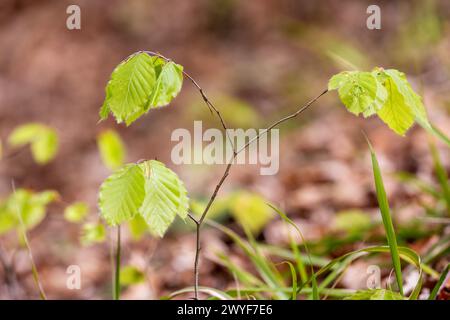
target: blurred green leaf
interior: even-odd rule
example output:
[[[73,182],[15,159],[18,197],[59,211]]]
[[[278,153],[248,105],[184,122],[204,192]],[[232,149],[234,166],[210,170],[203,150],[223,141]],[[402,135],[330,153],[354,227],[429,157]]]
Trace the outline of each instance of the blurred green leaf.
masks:
[[[9,137],[9,144],[14,147],[19,147],[27,144],[31,144],[31,149],[34,160],[39,164],[45,164],[51,161],[56,155],[58,148],[58,136],[54,129],[39,123],[29,123],[15,128]]]
[[[370,216],[366,213],[362,211],[358,210],[349,210],[347,211],[342,211],[337,213],[335,217],[334,225],[334,229],[352,234],[358,233],[366,231],[371,228],[372,222]]]
[[[243,191],[242,192],[238,192],[233,195],[230,205],[231,212],[233,216],[238,222],[242,226],[254,234],[258,234],[270,220],[274,218],[272,211],[267,205],[266,200],[259,195]]]
[[[121,267],[120,274],[120,285],[125,286],[134,285],[145,282],[145,277],[144,273],[135,267],[133,266],[128,265],[128,266]]]
[[[113,171],[124,165],[124,161],[126,154],[126,150],[121,138],[114,130],[107,130],[99,134],[97,138],[97,142],[100,153],[102,160],[106,167]]]
[[[72,204],[65,208],[64,213],[64,217],[67,221],[75,223],[79,223],[80,222],[87,216],[88,212],[88,206],[86,203],[82,202],[76,202]]]
[[[24,226],[27,230],[32,229],[42,222],[45,217],[47,205],[58,198],[58,194],[53,191],[47,191],[36,193],[23,189],[18,189],[0,204],[0,234],[20,227],[21,225],[19,218],[21,218]]]
[[[83,246],[89,246],[96,243],[101,243],[105,241],[106,237],[106,230],[104,225],[100,223],[85,223],[82,228],[81,237],[80,236],[80,241]]]

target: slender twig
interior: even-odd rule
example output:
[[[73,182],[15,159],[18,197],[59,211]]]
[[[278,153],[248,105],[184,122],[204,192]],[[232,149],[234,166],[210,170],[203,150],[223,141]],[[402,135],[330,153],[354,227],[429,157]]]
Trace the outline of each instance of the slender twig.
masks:
[[[31,265],[31,268],[34,282],[39,292],[39,295],[42,300],[46,300],[46,296],[41,282],[40,280],[38,271],[33,258],[31,247],[28,240],[26,229],[26,227],[23,220],[21,211],[20,210],[16,203],[16,212],[20,225],[20,226],[19,230],[21,231],[21,235],[27,251]],[[14,181],[12,181],[12,187],[14,195],[16,192]]]
[[[281,119],[276,121],[266,129],[260,132],[254,137],[248,141],[245,145],[238,150],[236,150],[233,140],[229,134],[228,128],[220,112],[207,96],[201,86],[185,71],[183,71],[183,75],[194,85],[199,92],[204,102],[211,112],[215,113],[219,119],[231,146],[232,146],[233,154],[226,166],[224,173],[216,186],[204,210],[199,219],[195,218],[192,214],[188,214],[189,218],[196,224],[196,249],[194,265],[194,279],[195,283],[194,290],[194,297],[197,301],[199,290],[199,266],[201,247],[200,239],[201,235],[201,227],[219,191],[229,174],[232,166],[238,154],[246,149],[250,145],[259,139],[273,128],[287,121],[296,117],[311,106],[311,105],[328,91],[327,89],[301,107],[295,112]],[[139,51],[128,57],[141,53],[146,53],[152,56],[156,56],[168,62],[172,60],[158,53],[151,51]]]
[[[121,237],[120,224],[117,228],[116,248],[115,265],[114,287],[114,294],[113,296],[114,300],[120,300],[120,290],[121,292],[120,283],[120,276],[121,256]]]
[[[230,172],[233,163],[238,154],[247,148],[251,144],[258,140],[261,136],[265,134],[270,130],[279,125],[287,121],[296,117],[307,109],[316,101],[322,96],[328,92],[328,90],[325,90],[301,107],[295,112],[281,119],[276,121],[272,124],[265,130],[259,133],[252,139],[241,148],[233,153],[233,157],[230,159],[222,176],[215,188],[202,214],[198,220],[191,216],[190,216],[196,224],[196,252],[194,266],[195,289],[194,291],[195,299],[198,299],[199,277],[199,263],[201,247],[200,244],[200,230],[209,210],[217,196],[220,189]]]

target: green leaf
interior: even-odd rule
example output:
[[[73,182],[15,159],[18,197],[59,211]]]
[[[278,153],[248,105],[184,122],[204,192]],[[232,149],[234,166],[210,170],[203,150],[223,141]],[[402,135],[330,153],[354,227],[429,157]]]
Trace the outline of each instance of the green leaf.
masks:
[[[395,132],[400,135],[404,135],[409,128],[413,125],[414,121],[414,114],[410,107],[406,104],[404,98],[398,89],[395,83],[391,78],[387,78],[384,84],[386,88],[389,93],[389,97],[383,107],[378,113],[378,116]]]
[[[397,89],[403,97],[405,103],[412,111],[416,119],[426,123],[428,122],[426,111],[421,98],[418,94],[416,94],[407,80],[405,74],[397,70],[393,69],[384,70],[385,75],[389,76],[389,77],[395,85]]]
[[[46,164],[54,158],[58,149],[58,137],[55,131],[51,128],[42,124],[36,123],[29,123],[18,127],[9,135],[9,143],[14,147],[19,147],[27,144],[31,144],[31,149],[34,160],[39,164]]]
[[[231,204],[231,210],[232,214],[239,224],[250,231],[254,234],[258,234],[270,220],[274,218],[272,211],[267,205],[266,200],[259,195],[247,192],[238,192],[232,197]]]
[[[415,93],[404,74],[394,69],[389,69],[375,68],[372,72],[352,71],[345,71],[333,76],[329,81],[328,90],[338,90],[340,98],[349,111],[357,115],[361,113],[366,117],[376,114],[395,132],[400,135],[404,135],[413,124],[416,121],[427,130],[441,137],[432,127],[428,121],[425,108],[419,95]]]
[[[113,130],[107,130],[101,133],[100,133],[97,139],[97,143],[103,163],[111,170],[115,170],[124,165],[124,160],[126,152],[124,145],[119,135]]]
[[[161,58],[155,57],[153,59],[157,76],[157,79],[155,87],[150,97],[150,101],[147,109],[150,108],[165,106],[171,102],[171,100],[177,96],[181,89],[183,80],[183,67],[173,62],[169,62],[165,63]]]
[[[390,246],[372,246],[350,252],[340,256],[334,259],[326,265],[318,270],[315,274],[316,277],[319,277],[328,272],[334,268],[339,264],[344,263],[348,265],[355,260],[365,255],[373,253],[390,253]],[[423,281],[422,270],[423,272],[420,256],[413,250],[406,247],[398,247],[398,251],[400,258],[417,268],[419,272],[419,279],[410,296],[408,300],[415,300],[418,296],[422,287],[422,279]],[[305,286],[309,284],[311,281],[310,279],[308,282],[304,283],[297,289],[300,294],[305,287]]]
[[[362,113],[366,116],[370,116],[379,110],[383,104],[387,96],[386,91],[383,86],[378,84],[376,77],[370,72],[346,71],[333,76],[330,80],[328,86],[328,90],[338,90],[340,98],[349,111],[357,115]]]
[[[145,198],[139,211],[142,216],[148,224],[149,228],[152,233],[162,237],[177,215],[184,219],[187,215],[189,205],[189,201],[186,190],[183,183],[174,172],[169,169],[161,162],[155,160],[151,160],[139,164],[144,172],[145,180]]]
[[[118,123],[124,122],[129,125],[150,109],[167,105],[177,96],[181,89],[183,80],[183,67],[171,61],[168,62],[158,57],[152,57],[145,53],[141,52],[133,55],[129,58],[118,65],[113,72],[105,90],[105,100],[99,112],[100,119],[103,120],[107,118],[109,112],[112,112]]]
[[[82,245],[87,246],[105,241],[106,237],[106,232],[105,227],[103,224],[99,223],[87,223],[83,225],[81,234],[80,241]]]
[[[87,215],[88,213],[88,206],[86,203],[82,202],[76,202],[65,208],[64,213],[64,217],[67,221],[75,223],[81,222]]]
[[[372,224],[370,216],[366,213],[362,211],[358,210],[350,210],[346,211],[342,211],[337,213],[335,217],[334,225],[334,229],[347,232],[351,234],[357,234],[366,231],[370,228]]]
[[[121,268],[120,273],[120,283],[122,286],[126,286],[133,285],[141,283],[145,281],[145,277],[144,273],[135,267],[133,266],[125,266]]]
[[[58,195],[55,191],[47,191],[36,193],[23,189],[18,189],[13,193],[4,201],[0,205],[0,234],[4,233],[21,226],[21,219],[25,228],[28,229],[32,229],[42,222],[45,217],[47,205],[57,199]]]
[[[144,187],[145,183],[143,172],[139,165],[129,164],[120,169],[114,173],[104,181],[100,188],[99,199],[99,205],[102,217],[106,220],[109,225],[117,225],[129,220],[136,214],[144,201],[145,193]]]
[[[151,57],[145,53],[139,53],[132,56],[118,65],[113,72],[106,88],[106,98],[100,112],[101,119],[105,119],[108,109],[112,112],[118,123],[124,122],[128,125],[136,119],[136,115],[143,113],[149,101],[149,97],[154,88],[156,80],[156,76]]]
[[[398,286],[401,294],[403,295],[403,284],[401,266],[399,251],[398,249],[396,236],[390,212],[389,204],[384,186],[381,172],[376,155],[369,141],[367,141],[370,149],[375,183],[377,198],[383,222],[386,233],[387,239],[388,244],[390,248],[391,256],[397,281]]]
[[[404,298],[399,294],[390,290],[382,289],[370,289],[366,290],[362,290],[348,296],[343,299],[345,300],[404,300]]]

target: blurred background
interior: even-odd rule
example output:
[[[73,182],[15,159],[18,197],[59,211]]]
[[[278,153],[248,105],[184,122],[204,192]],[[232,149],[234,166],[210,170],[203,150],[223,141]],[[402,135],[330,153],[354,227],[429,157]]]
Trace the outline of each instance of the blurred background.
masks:
[[[194,87],[186,80],[180,94],[169,107],[150,112],[129,127],[115,124],[113,118],[99,124],[98,112],[104,98],[104,89],[114,67],[129,54],[139,50],[157,51],[184,66],[222,112],[229,127],[262,128],[296,109],[325,89],[330,76],[353,65],[362,70],[369,70],[376,66],[401,70],[423,98],[431,121],[448,135],[450,131],[450,2],[444,0],[424,1],[376,1],[381,9],[381,31],[366,28],[367,8],[373,1],[338,1],[262,0],[258,1],[214,0],[169,1],[165,0],[89,1],[2,0],[0,4],[0,135],[5,155],[10,152],[7,141],[14,128],[25,123],[38,122],[56,129],[61,145],[54,160],[44,165],[36,164],[28,147],[0,160],[0,199],[12,193],[11,180],[17,187],[35,191],[56,190],[60,198],[47,206],[47,216],[27,234],[42,283],[49,298],[110,299],[110,229],[106,229],[105,242],[80,245],[83,225],[64,220],[63,213],[68,204],[81,201],[88,205],[87,223],[99,223],[97,203],[98,188],[111,171],[103,164],[97,145],[97,136],[106,129],[113,129],[120,135],[127,150],[126,162],[155,158],[164,162],[184,180],[191,199],[199,206],[208,198],[224,170],[223,166],[174,166],[170,160],[170,152],[175,143],[170,141],[171,132],[177,128],[193,129],[193,120],[203,120],[205,126],[220,128],[220,124],[208,111]],[[444,225],[423,222],[431,210],[445,212],[438,200],[410,181],[420,181],[433,188],[439,186],[430,146],[430,138],[422,128],[414,126],[405,137],[397,136],[377,118],[363,119],[349,114],[332,91],[305,113],[280,128],[280,170],[276,176],[260,176],[258,166],[235,166],[222,190],[214,213],[218,220],[242,235],[238,216],[253,214],[242,211],[244,207],[258,217],[268,216],[257,223],[253,234],[261,243],[281,247],[289,244],[288,232],[279,218],[248,202],[253,197],[276,204],[298,224],[318,255],[332,257],[370,241],[365,235],[351,242],[335,243],[330,235],[345,232],[357,221],[374,223],[373,232],[379,234],[379,218],[368,149],[362,131],[367,133],[378,155],[401,243],[406,243],[421,252],[448,233]],[[123,229],[123,264],[133,266],[130,284],[124,284],[123,298],[155,299],[192,284],[195,237],[191,223],[177,221],[162,241],[146,234],[138,237]],[[203,234],[201,284],[221,289],[233,286],[235,279],[218,256],[225,254],[236,264],[252,272],[252,267],[239,249],[219,231],[206,227]],[[6,261],[13,261],[17,278],[15,296],[22,298],[37,298],[26,250],[19,249],[17,235],[13,232],[0,235],[1,251]],[[364,261],[353,265],[341,280],[340,287],[357,289],[365,286],[365,265]],[[68,290],[66,269],[69,265],[79,265],[82,272],[82,290]],[[66,9],[72,3],[81,7],[81,30],[68,30]],[[443,143],[435,141],[441,167],[448,172],[450,168],[450,153]],[[226,205],[229,195],[244,197],[244,205]],[[0,282],[0,298],[12,297],[4,282]]]

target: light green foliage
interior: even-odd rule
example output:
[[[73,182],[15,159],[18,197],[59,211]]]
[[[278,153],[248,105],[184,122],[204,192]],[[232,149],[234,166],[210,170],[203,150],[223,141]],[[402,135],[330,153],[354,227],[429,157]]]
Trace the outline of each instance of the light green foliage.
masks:
[[[120,273],[120,283],[122,286],[126,286],[133,285],[141,283],[145,281],[145,277],[144,273],[135,267],[130,265],[121,268]]]
[[[254,234],[258,234],[269,221],[275,217],[264,198],[256,194],[247,192],[239,192],[232,197],[230,206],[232,214],[241,226],[249,230]]]
[[[30,123],[16,127],[9,137],[9,144],[14,147],[19,147],[27,144],[31,144],[31,149],[34,160],[39,164],[46,164],[54,158],[58,149],[58,136],[54,129],[39,123]]]
[[[218,221],[224,218],[225,215],[229,214],[245,229],[246,229],[255,235],[260,233],[266,224],[275,217],[271,210],[267,205],[267,201],[259,195],[255,193],[244,191],[236,191],[228,195],[216,199],[212,205],[208,213],[208,218]],[[207,203],[205,202],[192,200],[191,203],[191,210],[197,217],[201,216]]]
[[[153,57],[154,65],[156,73],[157,79],[156,84],[154,88],[150,97],[150,107],[159,107],[167,105],[171,102],[171,100],[177,96],[181,89],[183,80],[183,67],[172,62],[166,62],[160,58],[156,57]]]
[[[189,200],[187,196],[187,192],[182,182],[173,171],[164,166],[161,162],[155,160],[151,160],[138,164],[130,164],[117,171],[104,181],[100,189],[99,204],[101,210],[101,214],[110,225],[117,225],[125,221],[129,221],[139,214],[145,221],[151,233],[162,237],[177,215],[184,219],[187,215]]]
[[[383,102],[383,97],[386,98],[386,90],[381,86],[377,86],[377,80],[374,74],[369,72],[349,71],[345,71],[334,76],[330,79],[328,87],[330,91],[337,89],[341,100],[346,106],[348,110],[356,115],[363,113],[364,116],[369,116],[378,111],[382,106]]]
[[[401,268],[400,256],[398,248],[396,235],[391,216],[389,204],[384,186],[383,180],[380,167],[375,153],[369,141],[368,142],[371,154],[372,165],[373,169],[375,186],[376,190],[377,198],[383,223],[385,229],[387,240],[390,250],[393,265],[397,281],[398,286],[401,294],[403,295],[403,284]]]
[[[382,289],[372,289],[367,290],[362,290],[348,296],[349,297],[343,298],[346,300],[402,300],[404,299],[401,295],[396,292],[390,290]]]
[[[413,124],[416,121],[423,126],[430,126],[427,117],[426,112],[420,97],[412,89],[404,74],[394,69],[389,69],[375,68],[372,72],[352,71],[345,71],[333,76],[330,80],[328,86],[328,90],[338,90],[340,98],[349,111],[357,115],[361,113],[366,117],[376,114],[395,132],[400,135],[404,135]]]
[[[344,231],[351,234],[359,233],[368,230],[372,225],[371,219],[369,215],[363,211],[357,210],[350,210],[346,211],[342,211],[337,213],[335,218],[334,225],[334,229],[340,231]]]
[[[97,143],[103,163],[111,170],[115,170],[122,166],[123,166],[126,153],[126,150],[121,138],[114,130],[106,130],[99,134],[97,138]]]
[[[55,191],[47,191],[36,193],[23,189],[18,189],[6,199],[0,202],[0,234],[5,233],[11,230],[20,228],[23,221],[23,226],[27,229],[31,229],[38,225],[45,218],[47,205],[57,199],[58,195]]]
[[[106,230],[104,225],[100,223],[87,223],[83,225],[81,233],[80,241],[82,245],[87,246],[105,241],[106,237]]]
[[[120,169],[114,173],[104,181],[100,189],[99,200],[99,206],[101,210],[102,217],[106,220],[108,224],[115,226],[131,219],[136,214],[144,199],[145,195],[144,185],[145,181],[142,170],[139,165],[129,164]]]
[[[145,182],[145,198],[139,212],[147,223],[151,232],[162,237],[177,215],[184,219],[187,215],[189,203],[186,190],[183,184],[176,174],[165,166],[160,162],[153,160],[144,162],[140,166],[144,172]]]
[[[72,204],[65,208],[64,213],[64,217],[67,221],[75,223],[79,223],[80,222],[87,216],[88,212],[88,206],[86,203],[82,202],[76,202]]]
[[[106,97],[100,112],[100,119],[106,119],[110,111],[114,116],[118,123],[124,122],[129,125],[150,109],[166,105],[170,103],[173,98],[175,98],[181,89],[183,79],[182,66],[178,65],[173,62],[167,62],[161,58],[149,56],[147,53],[140,52],[133,55],[129,58],[118,65],[113,72],[106,88]]]

